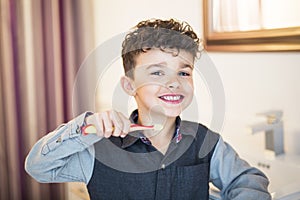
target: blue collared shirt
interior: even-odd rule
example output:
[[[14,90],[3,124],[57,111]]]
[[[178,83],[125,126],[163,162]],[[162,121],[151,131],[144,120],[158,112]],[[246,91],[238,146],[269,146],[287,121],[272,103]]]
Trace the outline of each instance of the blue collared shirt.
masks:
[[[39,182],[47,183],[52,182],[83,182],[88,184],[92,176],[95,157],[95,153],[94,144],[102,139],[102,138],[92,134],[85,136],[81,134],[81,128],[84,124],[87,113],[84,113],[66,124],[61,125],[55,130],[46,135],[35,144],[28,155],[25,162],[25,168],[27,172]],[[222,137],[220,137],[214,150],[210,165],[210,180],[216,187],[220,189],[220,194],[223,199],[239,199],[243,200],[258,199],[272,199],[267,189],[269,183],[267,178],[262,172],[255,168],[248,165],[248,163],[241,159],[229,144],[223,141]],[[177,127],[174,136],[173,141],[180,142],[184,134],[177,132],[181,122],[177,120]],[[126,145],[132,145],[137,141],[132,141]],[[152,145],[148,143],[147,145]]]

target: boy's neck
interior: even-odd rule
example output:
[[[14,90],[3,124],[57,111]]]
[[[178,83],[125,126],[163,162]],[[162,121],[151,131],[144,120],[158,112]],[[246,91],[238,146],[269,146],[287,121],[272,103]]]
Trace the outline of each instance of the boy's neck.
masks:
[[[138,119],[138,123],[144,125],[152,125],[159,124],[163,126],[164,127],[160,130],[154,130],[144,131],[145,136],[149,139],[154,147],[155,147],[164,154],[165,154],[170,142],[172,139],[174,135],[176,124],[175,125],[176,117],[168,117],[164,115],[154,115],[152,112],[152,116],[147,115],[143,115],[139,110]]]
[[[174,135],[176,125],[175,124],[175,120],[173,120],[165,123],[163,129],[158,131],[152,131],[152,135],[150,132],[150,136],[146,136],[151,142],[152,145],[159,151],[163,154],[165,154]]]

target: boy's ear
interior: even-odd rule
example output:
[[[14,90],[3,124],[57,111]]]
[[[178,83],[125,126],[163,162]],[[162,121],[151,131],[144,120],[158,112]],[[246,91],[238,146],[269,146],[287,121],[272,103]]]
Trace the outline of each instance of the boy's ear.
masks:
[[[132,79],[126,76],[122,76],[120,81],[121,83],[121,85],[123,89],[127,94],[131,96],[135,96],[136,92],[135,85]]]

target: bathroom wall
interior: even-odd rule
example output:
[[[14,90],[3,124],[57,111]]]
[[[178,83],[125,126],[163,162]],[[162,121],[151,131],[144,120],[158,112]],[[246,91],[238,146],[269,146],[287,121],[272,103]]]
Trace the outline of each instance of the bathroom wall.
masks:
[[[283,121],[284,119],[285,148],[287,152],[300,154],[300,145],[297,144],[300,139],[300,107],[298,103],[300,100],[300,80],[298,77],[300,74],[300,52],[260,53],[238,53],[208,52],[208,55],[219,74],[223,84],[225,95],[225,118],[222,129],[218,130],[228,142],[238,149],[242,146],[248,146],[252,148],[259,148],[263,151],[264,143],[264,134],[250,135],[246,129],[248,125],[257,121],[262,121],[261,117],[256,116],[257,113],[272,109],[279,109],[284,112]],[[174,18],[186,21],[193,26],[194,30],[200,35],[202,35],[202,0],[174,0],[170,1],[150,0],[142,0],[144,1],[132,0],[121,1],[113,0],[108,1],[102,0],[94,0],[96,45],[100,45],[114,36],[124,32],[141,20],[151,18]],[[216,110],[212,111],[210,93],[203,80],[196,83],[197,91],[196,96],[199,106],[199,114],[198,119],[209,127],[211,121],[211,117]],[[109,91],[113,91],[117,83],[105,85],[106,95],[100,95],[99,103],[105,108],[110,107],[110,102]],[[118,76],[122,74],[121,66],[113,68],[110,74],[115,74],[108,79],[117,82]],[[121,65],[120,60],[113,63],[116,65]]]

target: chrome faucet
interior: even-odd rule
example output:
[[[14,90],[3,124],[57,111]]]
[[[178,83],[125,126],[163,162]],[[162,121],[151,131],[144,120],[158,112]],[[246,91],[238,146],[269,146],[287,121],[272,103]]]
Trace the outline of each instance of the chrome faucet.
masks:
[[[265,116],[267,119],[266,123],[261,123],[253,125],[250,126],[251,135],[252,134],[253,134],[261,132],[265,132],[265,148],[268,154],[269,153],[270,153],[275,156],[285,153],[284,152],[283,123],[282,118],[283,112],[278,110],[273,110],[275,111],[270,111],[262,113],[260,113],[257,115]]]

